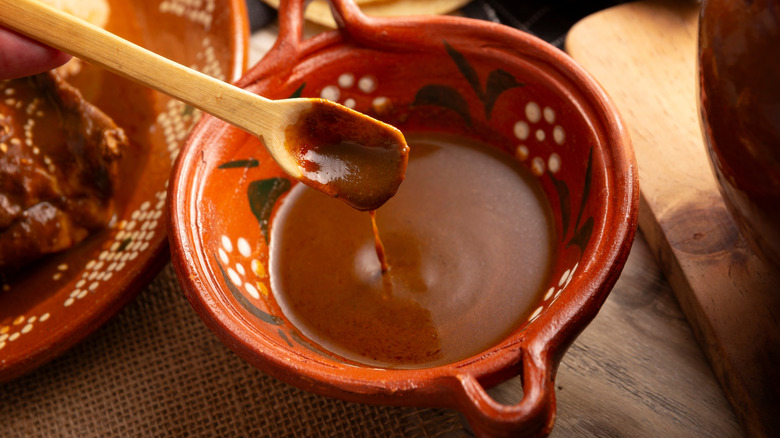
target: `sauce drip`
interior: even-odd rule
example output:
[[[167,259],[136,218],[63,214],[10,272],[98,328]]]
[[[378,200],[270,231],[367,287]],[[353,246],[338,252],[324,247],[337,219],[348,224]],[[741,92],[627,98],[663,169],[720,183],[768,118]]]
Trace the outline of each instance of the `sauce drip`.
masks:
[[[287,127],[285,131],[285,144],[303,174],[299,179],[306,184],[333,197],[340,198],[355,209],[363,211],[376,210],[395,194],[404,178],[408,160],[409,149],[403,136],[397,129],[358,113],[348,111],[321,100],[313,100],[313,108],[302,115],[296,123]]]
[[[385,249],[380,237],[378,228],[376,220],[376,210],[371,210],[369,214],[371,218],[373,232],[375,244],[375,249],[382,273],[386,273],[389,268],[386,258]]]
[[[438,134],[407,136],[412,147],[406,181],[395,196],[374,216],[386,251],[382,252],[363,213],[305,186],[297,185],[284,200],[272,225],[270,265],[272,288],[283,313],[306,338],[344,359],[372,366],[395,368],[420,368],[450,363],[472,356],[499,342],[522,324],[536,307],[549,272],[553,238],[551,213],[536,179],[509,156],[483,144]],[[384,272],[376,254],[384,254],[389,268]]]

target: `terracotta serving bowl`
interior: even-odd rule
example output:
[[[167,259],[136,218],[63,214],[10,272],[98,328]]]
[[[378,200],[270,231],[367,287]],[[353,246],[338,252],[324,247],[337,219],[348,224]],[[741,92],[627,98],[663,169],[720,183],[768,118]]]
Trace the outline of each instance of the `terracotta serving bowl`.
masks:
[[[699,73],[698,86],[702,127],[713,169],[726,205],[748,241],[762,258],[780,269],[780,113],[777,106],[780,101],[780,59],[777,55],[776,43],[780,37],[780,2],[773,0],[746,1],[740,0],[709,0],[702,3],[700,20],[698,61]]]
[[[99,327],[135,297],[167,262],[169,253],[163,215],[168,180],[174,159],[200,113],[180,102],[85,63],[68,64],[68,80],[81,91],[84,97],[110,115],[127,133],[130,143],[121,165],[120,181],[115,195],[116,217],[111,226],[92,235],[75,247],[34,262],[18,272],[0,278],[0,383],[17,377],[39,366],[65,351]],[[131,1],[109,0],[110,9],[106,29],[159,54],[224,80],[237,80],[246,67],[248,28],[244,0],[217,0],[209,3],[185,4],[177,2],[143,0]]]
[[[447,407],[461,411],[479,435],[538,436],[550,432],[555,416],[554,376],[565,350],[598,311],[621,272],[635,234],[638,204],[636,167],[629,139],[613,105],[598,85],[564,53],[526,34],[491,23],[452,17],[368,18],[349,0],[333,1],[339,29],[302,41],[302,0],[282,3],[279,41],[266,57],[239,82],[250,91],[272,98],[296,96],[329,98],[393,124],[405,132],[433,131],[480,139],[525,164],[543,188],[552,210],[555,238],[549,278],[529,316],[510,335],[480,353],[451,364],[419,369],[388,369],[347,363],[311,344],[281,311],[268,275],[268,235],[274,227],[279,202],[295,184],[270,159],[259,140],[214,118],[204,117],[195,128],[174,169],[169,191],[169,225],[174,265],[189,301],[209,327],[235,352],[261,370],[304,389],[347,400],[380,404]],[[520,373],[525,397],[515,406],[504,406],[491,399],[484,389]]]

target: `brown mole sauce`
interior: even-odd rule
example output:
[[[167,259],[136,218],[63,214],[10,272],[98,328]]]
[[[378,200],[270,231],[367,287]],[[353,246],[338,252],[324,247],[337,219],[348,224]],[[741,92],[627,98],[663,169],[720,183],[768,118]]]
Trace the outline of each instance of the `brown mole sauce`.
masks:
[[[389,268],[384,273],[377,255],[381,243],[374,239],[371,220],[347,205],[303,185],[296,185],[283,202],[272,227],[270,265],[272,288],[282,311],[303,335],[332,353],[354,362],[387,368],[415,368],[441,365],[464,359],[494,345],[518,327],[535,307],[549,272],[553,238],[551,213],[537,181],[513,158],[485,145],[465,139],[438,134],[421,134],[406,136],[412,148],[405,183],[375,216]]]
[[[289,150],[302,172],[302,182],[332,196],[339,198],[356,209],[366,211],[377,209],[395,194],[403,180],[408,160],[409,149],[402,134],[391,126],[382,124],[363,115],[349,112],[343,108],[334,107],[331,103],[314,99],[312,109],[301,115],[298,121],[285,129],[285,144],[295,146]]]

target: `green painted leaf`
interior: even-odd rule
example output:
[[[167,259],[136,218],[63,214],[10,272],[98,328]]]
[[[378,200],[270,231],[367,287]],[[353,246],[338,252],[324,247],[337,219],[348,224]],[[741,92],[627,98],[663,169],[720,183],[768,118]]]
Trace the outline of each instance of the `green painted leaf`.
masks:
[[[591,237],[593,231],[594,225],[594,220],[592,217],[588,217],[584,222],[582,226],[577,230],[570,241],[566,246],[576,245],[579,247],[581,252],[585,252],[585,248]]]
[[[290,334],[295,341],[305,348],[313,352],[341,363],[345,363],[342,359],[335,355],[321,348],[316,345],[309,342],[305,339],[298,333],[294,330],[290,330]]]
[[[583,187],[583,194],[581,202],[580,208],[577,219],[575,224],[575,228],[578,228],[582,216],[588,200],[589,199],[591,183],[592,183],[592,170],[593,152],[593,148],[591,147],[589,154],[586,170],[585,179]]]
[[[593,217],[589,217],[580,225],[590,194],[590,190],[592,182],[593,148],[590,148],[586,170],[585,179],[583,187],[583,193],[579,211],[575,224],[575,232],[567,247],[573,245],[577,245],[583,253],[592,235],[594,226],[594,221]]]
[[[449,108],[453,110],[463,117],[466,122],[470,124],[471,120],[469,113],[468,105],[464,97],[455,89],[448,86],[433,84],[429,84],[421,88],[416,95],[412,106],[433,105]]]
[[[272,315],[262,310],[250,302],[241,292],[228,276],[215,254],[214,257],[217,262],[218,267],[228,289],[241,306],[242,306],[252,314],[264,322],[274,325],[281,325],[284,321],[280,318]]]
[[[220,169],[241,168],[247,168],[256,167],[259,165],[259,161],[254,158],[248,158],[250,159],[238,160],[232,161],[224,163],[217,167]]]
[[[444,45],[447,52],[456,64],[458,68],[474,90],[480,99],[484,101],[484,96],[478,76],[475,70],[464,56],[445,41],[444,40]]]
[[[502,69],[497,69],[490,73],[487,80],[485,93],[483,101],[485,109],[485,113],[486,119],[490,120],[493,107],[496,101],[501,94],[509,89],[524,86],[524,84],[517,81],[514,76]]]
[[[124,251],[129,245],[132,241],[132,239],[128,237],[128,238],[123,239],[116,251],[119,252]]]
[[[194,113],[195,108],[192,106],[188,104],[186,104],[183,109],[182,112],[182,116],[184,116],[184,117],[193,115]]]
[[[305,87],[306,83],[305,82],[299,86],[299,88],[294,91],[290,97],[291,98],[299,98],[302,96],[302,92]]]
[[[284,178],[276,177],[269,179],[254,181],[249,185],[247,193],[250,206],[252,211],[259,223],[264,237],[267,244],[269,240],[269,219],[274,206],[279,197],[289,190],[291,186],[291,182]]]
[[[561,213],[562,235],[562,240],[568,233],[569,222],[571,217],[570,196],[569,190],[566,184],[561,180],[556,179],[552,173],[548,171],[547,173],[553,183],[557,193],[560,205]]]
[[[293,343],[292,343],[288,337],[281,328],[277,330],[279,331],[278,332],[279,336],[287,343],[289,347],[294,347]]]

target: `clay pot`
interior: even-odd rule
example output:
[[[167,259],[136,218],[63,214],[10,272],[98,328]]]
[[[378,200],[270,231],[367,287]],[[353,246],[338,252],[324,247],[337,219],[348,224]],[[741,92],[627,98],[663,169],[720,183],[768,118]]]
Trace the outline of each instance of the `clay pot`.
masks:
[[[704,0],[701,8],[698,58],[701,122],[712,166],[726,205],[747,239],[761,256],[780,267],[780,47],[780,2],[769,0]]]
[[[204,117],[194,130],[175,167],[169,190],[169,228],[174,266],[187,298],[208,326],[236,353],[266,373],[307,390],[351,401],[392,405],[446,407],[461,411],[479,435],[538,436],[549,433],[555,416],[554,377],[565,350],[597,313],[622,270],[636,231],[638,203],[637,170],[629,139],[613,104],[593,79],[560,50],[524,33],[492,23],[453,17],[417,17],[382,19],[365,17],[350,0],[332,1],[340,28],[302,41],[302,0],[282,3],[279,40],[269,54],[243,77],[238,85],[271,98],[297,96],[330,98],[397,126],[404,132],[437,131],[479,139],[526,164],[540,184],[552,210],[555,238],[549,277],[532,312],[508,337],[477,354],[452,364],[418,369],[386,369],[344,362],[306,339],[280,309],[268,276],[268,237],[274,226],[278,204],[295,184],[268,157],[260,141],[214,118]],[[521,373],[524,397],[516,406],[505,406],[493,401],[484,389]]]

